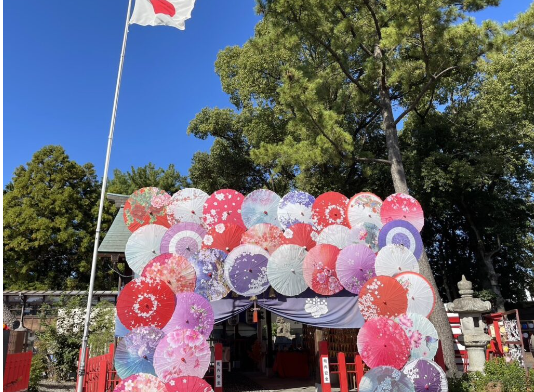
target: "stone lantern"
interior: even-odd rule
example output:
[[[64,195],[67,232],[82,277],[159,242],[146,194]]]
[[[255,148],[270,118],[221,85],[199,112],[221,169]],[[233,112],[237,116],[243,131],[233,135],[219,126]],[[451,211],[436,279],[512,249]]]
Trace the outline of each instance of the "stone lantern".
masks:
[[[486,348],[491,338],[484,330],[484,324],[481,313],[491,311],[491,303],[488,301],[483,301],[478,298],[473,298],[472,283],[466,280],[465,276],[462,276],[462,280],[458,284],[459,292],[462,297],[448,304],[447,309],[451,312],[455,312],[459,314],[461,326],[462,334],[458,339],[466,348],[469,362],[468,371],[472,372],[477,371],[483,372],[486,358]]]

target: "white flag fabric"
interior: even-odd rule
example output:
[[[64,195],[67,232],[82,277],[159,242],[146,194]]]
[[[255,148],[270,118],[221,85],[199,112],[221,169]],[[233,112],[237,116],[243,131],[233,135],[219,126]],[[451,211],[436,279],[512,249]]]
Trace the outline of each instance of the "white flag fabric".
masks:
[[[175,27],[181,30],[185,30],[185,21],[191,17],[191,13],[194,7],[195,0],[136,0],[134,9],[129,24],[137,24],[145,26],[154,26],[163,25]]]

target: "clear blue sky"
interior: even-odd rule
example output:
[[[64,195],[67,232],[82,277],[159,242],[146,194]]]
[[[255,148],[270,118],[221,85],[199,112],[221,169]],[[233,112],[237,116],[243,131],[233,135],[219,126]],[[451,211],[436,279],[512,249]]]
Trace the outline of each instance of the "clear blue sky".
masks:
[[[81,164],[91,161],[95,166],[99,177],[103,176],[106,146],[128,0],[107,0],[73,1],[57,0],[28,2],[15,0],[4,2],[4,115],[3,186],[9,182],[16,167],[31,160],[32,155],[45,145],[54,144],[62,145],[71,158]],[[194,151],[208,151],[212,141],[200,141],[186,134],[187,125],[203,107],[231,107],[227,96],[222,92],[219,79],[213,68],[218,52],[228,46],[241,45],[250,38],[259,19],[254,12],[255,0],[198,0],[184,32],[168,27],[145,27],[134,25],[130,27],[110,168],[124,171],[153,162],[164,169],[172,162],[182,174],[187,174]],[[488,19],[507,21],[528,8],[532,0],[503,0],[500,7],[486,10],[476,15],[477,20]]]

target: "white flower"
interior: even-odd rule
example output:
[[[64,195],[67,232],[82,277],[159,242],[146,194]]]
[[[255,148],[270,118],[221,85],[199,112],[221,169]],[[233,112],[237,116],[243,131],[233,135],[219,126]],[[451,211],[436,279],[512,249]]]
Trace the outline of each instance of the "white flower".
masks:
[[[208,246],[212,245],[213,241],[213,237],[210,235],[206,235],[203,240],[204,244],[208,245]]]
[[[288,229],[286,229],[283,234],[284,234],[285,237],[289,239],[292,238],[293,238],[293,234],[294,234],[292,230]]]
[[[221,223],[222,224],[217,224],[215,227],[216,232],[221,233],[223,233],[225,230],[225,225]]]

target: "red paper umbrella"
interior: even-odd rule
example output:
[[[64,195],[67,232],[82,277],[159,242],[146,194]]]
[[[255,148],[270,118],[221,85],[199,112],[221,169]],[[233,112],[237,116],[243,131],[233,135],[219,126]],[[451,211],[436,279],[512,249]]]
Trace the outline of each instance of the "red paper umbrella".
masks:
[[[277,227],[271,224],[265,223],[261,223],[253,226],[244,233],[241,239],[241,244],[253,244],[261,247],[270,253],[274,252],[276,249],[284,243],[283,232]]]
[[[165,385],[168,392],[213,392],[211,385],[204,380],[198,377],[192,376],[186,376],[182,377],[171,378]]]
[[[207,234],[204,238],[202,247],[205,248],[218,249],[228,253],[229,252],[241,244],[241,240],[245,229],[240,226],[233,224],[226,224],[220,223],[209,229]]]
[[[148,224],[158,224],[167,227],[171,226],[166,213],[166,208],[172,197],[164,191],[154,187],[146,187],[138,190],[133,193],[125,203],[123,217],[126,225],[131,232],[135,232],[138,228]]]
[[[424,213],[418,201],[414,198],[406,194],[401,193],[397,193],[387,197],[384,201],[380,210],[381,220],[384,225],[394,220],[404,220],[409,222],[420,231],[424,225]]]
[[[142,326],[153,326],[160,329],[164,327],[171,318],[176,304],[176,298],[175,294],[169,286],[164,282],[158,279],[142,277],[133,280],[125,285],[118,298],[116,307],[118,316],[123,325],[130,330]]]
[[[407,291],[396,279],[386,276],[378,276],[370,279],[364,284],[359,296],[358,303],[361,313],[365,320],[370,320],[380,316],[390,317],[394,317],[406,312],[408,305]]]
[[[284,244],[289,244],[298,245],[306,248],[307,252],[311,249],[316,246],[316,241],[318,234],[311,225],[303,223],[298,223],[288,228],[283,232],[284,240]]]
[[[357,336],[357,347],[362,359],[368,366],[372,368],[380,366],[390,366],[400,370],[407,362],[410,356],[410,340],[400,325],[391,319],[384,317],[379,317],[367,321],[363,326]]]
[[[342,290],[343,288],[338,279],[335,268],[339,250],[336,246],[328,244],[319,244],[310,250],[307,254],[303,262],[303,272],[304,278],[309,287],[318,294],[327,295],[332,295]]]
[[[168,253],[164,253],[156,257],[146,265],[141,276],[156,279],[160,279],[166,283],[167,283],[174,293],[178,293],[194,291],[196,284],[196,273],[193,266],[185,257]]]
[[[228,189],[223,189],[215,192],[206,200],[203,210],[203,218],[204,222],[208,228],[213,227],[219,223],[230,224],[228,223],[235,224],[246,230],[246,228],[241,215],[241,210],[244,199],[244,196],[240,193],[234,190]]]
[[[347,197],[337,192],[327,192],[318,197],[313,204],[312,209],[312,219],[315,226],[319,231],[330,225],[343,225],[349,227],[349,222],[347,216],[347,207],[349,200]]]

